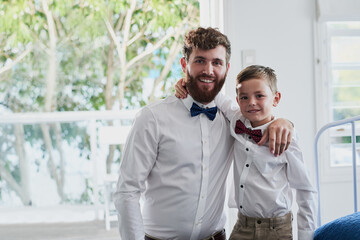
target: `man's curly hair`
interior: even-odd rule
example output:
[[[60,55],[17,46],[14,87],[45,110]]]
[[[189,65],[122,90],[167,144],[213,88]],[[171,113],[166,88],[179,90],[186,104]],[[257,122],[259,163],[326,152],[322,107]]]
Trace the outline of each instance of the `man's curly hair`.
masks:
[[[210,27],[206,28],[199,27],[199,28],[190,31],[185,35],[183,48],[182,53],[187,63],[194,48],[199,48],[197,49],[208,50],[213,49],[220,45],[224,46],[226,50],[226,63],[228,63],[230,59],[231,53],[231,46],[230,42],[227,37],[218,30]]]

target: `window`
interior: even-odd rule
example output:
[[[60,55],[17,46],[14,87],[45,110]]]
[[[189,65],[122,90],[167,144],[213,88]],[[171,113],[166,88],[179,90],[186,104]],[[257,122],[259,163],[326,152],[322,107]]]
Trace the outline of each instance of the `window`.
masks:
[[[329,122],[337,121],[360,115],[360,21],[325,21],[318,24],[318,52],[319,50],[318,67],[317,90],[317,117],[318,129]],[[352,165],[351,125],[347,124],[332,128],[327,133],[321,143],[320,148],[322,162],[323,178],[331,180],[336,176],[345,179],[350,178],[352,175],[347,173]],[[360,156],[360,124],[356,122],[356,153],[358,159]]]
[[[329,82],[330,100],[330,120],[334,121],[358,115],[360,115],[360,22],[329,22],[325,24],[328,31],[328,46],[329,56],[328,60],[330,61],[328,65],[330,74]]]

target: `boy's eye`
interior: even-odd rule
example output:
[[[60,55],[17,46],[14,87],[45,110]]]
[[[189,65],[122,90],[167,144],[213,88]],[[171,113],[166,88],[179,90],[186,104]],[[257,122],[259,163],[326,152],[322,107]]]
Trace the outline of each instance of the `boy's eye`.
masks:
[[[255,97],[260,98],[264,97],[264,95],[260,94],[259,94]]]
[[[249,99],[245,96],[240,97],[241,100],[244,100]]]
[[[199,60],[195,60],[195,63],[203,63],[205,61],[201,59],[197,59]]]

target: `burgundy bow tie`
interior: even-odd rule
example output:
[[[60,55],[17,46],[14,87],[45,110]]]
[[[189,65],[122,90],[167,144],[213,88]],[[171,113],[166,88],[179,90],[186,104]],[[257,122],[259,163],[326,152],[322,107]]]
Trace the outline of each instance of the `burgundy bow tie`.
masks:
[[[239,120],[237,120],[235,128],[235,133],[239,134],[243,133],[248,134],[257,144],[261,139],[262,137],[262,133],[260,129],[255,130],[249,129],[251,128],[246,128],[246,126]]]

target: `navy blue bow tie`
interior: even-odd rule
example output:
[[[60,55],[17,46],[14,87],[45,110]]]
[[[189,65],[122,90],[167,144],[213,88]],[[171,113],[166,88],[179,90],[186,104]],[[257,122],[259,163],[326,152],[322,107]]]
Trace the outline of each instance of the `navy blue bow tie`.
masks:
[[[202,108],[195,103],[194,102],[190,110],[190,112],[192,117],[199,115],[200,113],[204,113],[212,122],[215,119],[217,111],[217,107],[216,106],[211,108]]]

